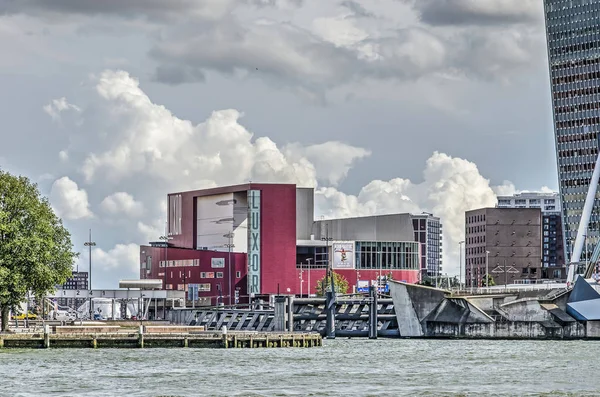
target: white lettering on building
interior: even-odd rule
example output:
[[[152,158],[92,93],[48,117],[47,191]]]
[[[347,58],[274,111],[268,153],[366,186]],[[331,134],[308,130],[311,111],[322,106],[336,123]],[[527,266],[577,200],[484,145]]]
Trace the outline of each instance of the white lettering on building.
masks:
[[[260,294],[260,217],[260,190],[248,190],[248,223],[249,227],[248,240],[248,294]]]

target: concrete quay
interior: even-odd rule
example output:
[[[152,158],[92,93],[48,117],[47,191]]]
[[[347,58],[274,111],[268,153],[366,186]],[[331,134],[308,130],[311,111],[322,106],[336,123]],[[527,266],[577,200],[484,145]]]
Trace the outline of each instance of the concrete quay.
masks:
[[[561,288],[543,289],[528,291],[497,291],[493,293],[471,295],[464,293],[458,294],[434,288],[391,281],[390,290],[401,337],[422,338],[509,339],[600,339],[600,296],[585,280],[581,279],[573,289]]]
[[[68,326],[51,328],[47,325],[42,333],[10,333],[0,334],[0,349],[19,348],[271,348],[294,347],[315,347],[322,346],[322,336],[316,333],[280,332],[252,332],[228,331],[224,329],[220,331],[206,331],[201,327],[182,327],[170,326],[160,327],[140,326],[137,331],[133,329],[123,329],[113,326]]]

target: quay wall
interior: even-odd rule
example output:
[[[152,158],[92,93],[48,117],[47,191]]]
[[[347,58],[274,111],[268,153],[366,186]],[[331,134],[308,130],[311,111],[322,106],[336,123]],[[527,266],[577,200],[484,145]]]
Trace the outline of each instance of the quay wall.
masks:
[[[598,324],[571,323],[564,326],[559,326],[537,322],[519,321],[505,321],[507,322],[481,323],[465,324],[437,322],[428,322],[426,326],[426,336],[431,337],[477,338],[518,339],[569,339],[600,338],[600,322],[593,322]]]

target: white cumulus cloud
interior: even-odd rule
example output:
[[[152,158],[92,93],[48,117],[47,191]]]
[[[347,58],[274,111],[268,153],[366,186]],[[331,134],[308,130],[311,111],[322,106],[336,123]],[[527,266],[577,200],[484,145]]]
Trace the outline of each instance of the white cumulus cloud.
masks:
[[[332,188],[319,188],[316,193],[317,216],[322,215],[328,218],[339,217],[362,216],[377,214],[400,213],[408,212],[413,213],[430,212],[440,217],[443,224],[443,273],[458,274],[459,265],[458,242],[464,240],[464,211],[485,207],[494,207],[496,203],[495,187],[490,185],[489,180],[482,176],[475,164],[467,160],[450,156],[446,154],[435,152],[427,161],[423,174],[424,180],[420,183],[415,183],[407,179],[397,178],[388,181],[374,180],[362,188],[358,195],[349,195]]]
[[[112,215],[121,214],[132,217],[137,217],[142,215],[144,211],[143,203],[136,201],[131,194],[124,192],[116,192],[105,198],[100,205],[103,210]]]
[[[65,111],[72,110],[80,113],[81,109],[77,106],[69,103],[65,97],[63,97],[58,99],[54,99],[48,104],[43,107],[44,112],[48,114],[54,121],[58,121],[61,117],[60,114]]]
[[[50,200],[51,204],[58,216],[68,220],[74,220],[92,217],[93,215],[89,207],[87,192],[83,189],[79,189],[78,184],[66,176],[55,181],[52,186],[50,194]]]
[[[92,271],[98,271],[102,273],[117,273],[119,278],[139,278],[140,256],[139,245],[131,243],[129,244],[117,244],[111,249],[107,251],[100,248],[95,248],[92,252]]]
[[[287,155],[270,138],[256,137],[238,122],[243,113],[233,109],[214,111],[205,122],[194,125],[191,121],[178,118],[163,106],[153,103],[139,86],[139,82],[124,71],[105,71],[98,79],[96,91],[110,121],[105,125],[96,123],[92,128],[97,129],[96,136],[104,137],[93,143],[98,149],[84,158],[82,169],[87,182],[100,178],[118,181],[135,176],[144,175],[165,181],[182,188],[193,188],[209,186],[217,180],[219,185],[257,180],[272,182],[295,182],[302,186],[314,186],[317,182],[315,167],[310,160],[312,151],[319,150],[307,148],[306,156],[298,155]],[[367,151],[339,142],[334,146],[344,154],[332,177],[338,182],[356,160],[367,155]],[[80,153],[86,151],[85,147],[78,147]],[[83,128],[89,127],[83,122]]]

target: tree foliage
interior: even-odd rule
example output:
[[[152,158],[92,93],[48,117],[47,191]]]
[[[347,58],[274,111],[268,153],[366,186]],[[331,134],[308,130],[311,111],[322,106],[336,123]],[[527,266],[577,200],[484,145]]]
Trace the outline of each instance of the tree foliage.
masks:
[[[334,279],[334,283],[335,289],[336,294],[345,294],[348,292],[349,286],[348,280],[340,274],[333,272]],[[324,277],[317,281],[316,290],[317,296],[324,296],[326,292],[330,289],[331,281],[330,277],[326,274]]]
[[[30,289],[36,297],[42,297],[54,289],[56,285],[64,283],[71,274],[73,262],[77,255],[72,250],[72,244],[69,232],[65,229],[61,221],[54,213],[47,199],[41,195],[36,185],[25,177],[12,175],[0,170],[0,311],[2,315],[2,331],[8,330],[8,312],[21,304]]]
[[[496,285],[495,280],[491,274],[486,274],[482,279],[481,287],[491,286],[495,286]],[[486,282],[487,279],[487,284]]]

